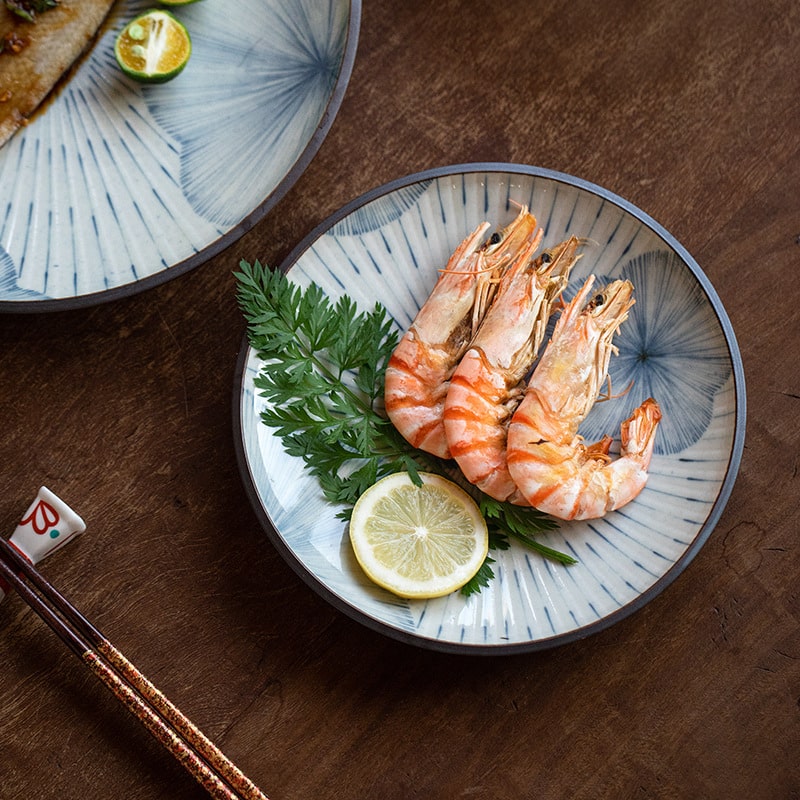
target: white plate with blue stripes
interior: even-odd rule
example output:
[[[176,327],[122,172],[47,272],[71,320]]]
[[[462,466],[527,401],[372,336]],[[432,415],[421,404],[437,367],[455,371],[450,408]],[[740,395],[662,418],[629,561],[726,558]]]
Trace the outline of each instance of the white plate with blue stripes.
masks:
[[[360,0],[238,0],[221,3],[209,0],[174,9],[192,37],[193,54],[182,75],[163,85],[140,85],[123,74],[114,60],[113,46],[117,33],[129,20],[152,5],[151,0],[125,0],[116,4],[91,50],[28,125],[0,149],[0,186],[4,187],[0,212],[0,312],[39,311],[88,306],[137,292],[182,274],[221,251],[253,226],[285,195],[317,152],[337,113],[352,69],[360,22]]]
[[[418,174],[378,188],[347,205],[308,236],[281,266],[300,287],[316,282],[333,300],[347,292],[364,311],[380,300],[403,332],[427,297],[441,267],[462,238],[484,220],[501,227],[517,213],[516,204],[527,204],[544,229],[543,246],[551,246],[573,234],[588,241],[574,270],[566,297],[591,273],[599,284],[621,276],[634,282],[636,303],[615,341],[620,351],[609,368],[613,386],[634,386],[622,399],[596,405],[580,430],[592,442],[607,432],[618,435],[619,424],[646,396],[655,396],[663,411],[646,488],[633,502],[599,520],[559,523],[558,530],[539,536],[542,542],[575,557],[577,565],[556,564],[515,543],[507,551],[493,551],[495,579],[477,595],[465,598],[458,593],[429,601],[402,600],[369,583],[351,553],[346,528],[300,460],[284,453],[279,439],[258,418],[265,402],[253,387],[261,363],[246,343],[240,357],[235,408],[239,464],[251,501],[273,544],[306,582],[341,611],[386,635],[436,650],[485,654],[527,651],[555,646],[598,632],[642,607],[680,574],[709,537],[730,495],[741,458],[745,431],[745,390],[742,363],[732,327],[717,293],[694,259],[663,227],[627,201],[593,184],[564,174],[526,166],[490,163],[449,167]]]

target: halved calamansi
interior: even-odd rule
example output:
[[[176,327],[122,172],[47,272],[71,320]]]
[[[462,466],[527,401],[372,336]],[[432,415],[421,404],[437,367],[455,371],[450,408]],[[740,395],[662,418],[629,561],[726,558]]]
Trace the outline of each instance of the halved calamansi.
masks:
[[[115,57],[123,72],[139,81],[149,83],[162,83],[175,77],[184,69],[190,58],[192,48],[190,36],[185,26],[169,12],[165,10],[150,10],[136,17],[127,24],[117,37],[115,44]]]

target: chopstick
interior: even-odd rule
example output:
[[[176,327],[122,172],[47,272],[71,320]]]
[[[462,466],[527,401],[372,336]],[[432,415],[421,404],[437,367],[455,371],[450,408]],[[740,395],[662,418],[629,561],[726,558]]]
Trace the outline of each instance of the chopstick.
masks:
[[[9,542],[0,537],[0,576],[13,586],[24,600],[112,693],[216,800],[269,800],[258,787],[246,776],[104,636]],[[24,578],[42,594],[37,594]]]

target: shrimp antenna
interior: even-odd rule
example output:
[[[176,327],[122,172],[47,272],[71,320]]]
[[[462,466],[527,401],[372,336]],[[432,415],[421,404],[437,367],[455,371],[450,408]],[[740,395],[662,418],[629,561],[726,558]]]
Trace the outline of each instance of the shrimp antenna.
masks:
[[[632,378],[624,390],[617,394],[612,394],[612,383],[610,375],[606,375],[606,380],[608,388],[607,393],[599,395],[596,402],[605,402],[614,399],[618,399],[626,395],[632,388],[634,384],[634,380]]]
[[[446,267],[438,269],[438,273],[442,274],[465,275],[477,275],[486,273],[490,273],[497,270],[498,266],[494,266],[471,270],[462,270],[450,269]],[[502,263],[499,267],[503,267]]]

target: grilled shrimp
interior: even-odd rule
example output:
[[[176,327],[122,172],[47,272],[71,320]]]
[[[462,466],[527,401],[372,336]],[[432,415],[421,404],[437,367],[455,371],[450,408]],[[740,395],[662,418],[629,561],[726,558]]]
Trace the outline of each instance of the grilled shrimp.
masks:
[[[525,389],[524,379],[534,361],[544,337],[552,306],[567,284],[569,273],[577,258],[578,239],[573,237],[533,259],[536,244],[521,252],[502,277],[494,300],[469,348],[462,358],[451,379],[444,409],[444,424],[449,449],[465,477],[487,494],[499,500],[528,506],[509,474],[506,463],[507,428],[513,412],[521,400]]]
[[[457,248],[442,271],[434,288],[390,358],[385,374],[384,397],[387,414],[396,428],[413,446],[443,458],[450,458],[443,423],[443,410],[451,375],[473,337],[494,295],[498,279],[518,250],[540,235],[534,216],[523,206],[515,219],[484,243],[483,239],[490,226],[483,222]]]
[[[644,487],[661,411],[656,401],[649,397],[621,426],[621,455],[614,460],[608,455],[612,438],[608,435],[596,443],[587,446],[576,431],[593,406],[606,379],[610,357],[616,350],[611,340],[633,305],[631,282],[616,280],[589,300],[594,278],[590,276],[557,321],[553,334],[530,380],[523,399],[512,418],[508,434],[507,459],[509,471],[519,490],[531,505],[544,512],[565,520],[596,518],[620,507],[637,496]]]

